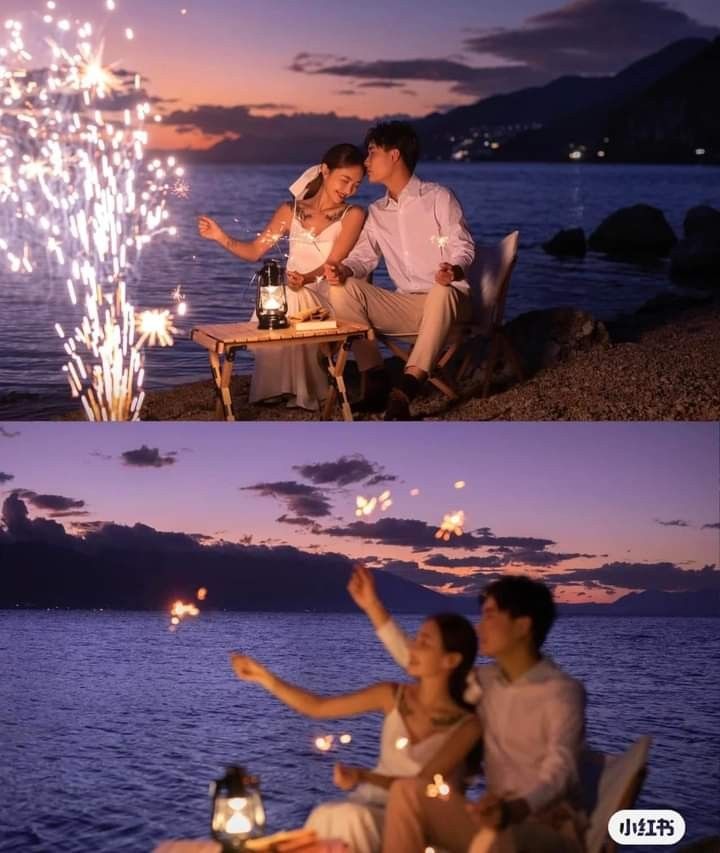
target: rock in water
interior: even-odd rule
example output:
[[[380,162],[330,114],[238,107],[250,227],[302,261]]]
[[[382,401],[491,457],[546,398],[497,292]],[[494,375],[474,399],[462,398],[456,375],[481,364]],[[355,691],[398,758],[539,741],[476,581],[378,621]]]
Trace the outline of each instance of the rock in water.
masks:
[[[625,258],[640,257],[666,257],[677,243],[677,238],[661,210],[648,205],[641,204],[619,210],[607,217],[590,237],[589,244],[591,249],[613,256]]]
[[[542,247],[546,253],[560,257],[584,257],[587,251],[587,245],[585,231],[581,228],[574,228],[559,231],[552,239],[544,243]]]
[[[528,312],[515,318],[505,326],[505,331],[523,360],[524,366],[528,374],[533,374],[540,370],[569,359],[576,353],[586,351],[594,347],[608,345],[610,340],[607,330],[603,324],[588,313],[569,307],[562,307]]]
[[[686,215],[684,223],[684,238],[673,250],[671,256],[671,277],[679,283],[696,286],[717,288],[720,283],[720,211],[705,205],[692,208]]]

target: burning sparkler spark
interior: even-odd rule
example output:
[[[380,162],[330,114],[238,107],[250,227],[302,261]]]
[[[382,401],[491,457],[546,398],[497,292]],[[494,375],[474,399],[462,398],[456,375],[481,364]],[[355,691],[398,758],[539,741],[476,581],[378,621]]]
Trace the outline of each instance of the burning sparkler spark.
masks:
[[[445,515],[439,529],[435,532],[435,538],[445,541],[449,541],[453,535],[460,536],[463,534],[463,530],[465,519],[464,513],[461,509],[455,512]]]
[[[205,587],[201,587],[197,590],[196,597],[199,601],[203,601],[207,598],[208,591]]]
[[[466,482],[462,480],[459,480],[454,483],[454,488],[458,490],[465,488],[466,484]]]
[[[173,342],[173,334],[177,333],[177,329],[172,324],[172,316],[168,310],[145,310],[136,319],[137,330],[141,336],[136,345],[140,349],[146,342],[151,346],[171,346]]]
[[[444,251],[447,246],[449,241],[449,236],[440,234],[438,235],[432,235],[431,240],[440,249],[441,259],[445,257]]]
[[[188,308],[186,297],[179,284],[176,289],[172,293],[172,298],[176,306],[176,309],[178,316],[186,316]]]
[[[450,786],[446,783],[442,774],[435,774],[433,778],[433,782],[428,785],[426,789],[426,794],[428,798],[447,800],[451,792]]]
[[[333,746],[335,740],[334,735],[326,735],[317,737],[314,742],[317,749],[321,752],[327,752],[331,750]]]
[[[349,734],[342,734],[339,739],[341,744],[346,745],[350,744],[352,741],[352,736]]]
[[[382,512],[386,510],[393,504],[390,491],[386,490],[380,495],[376,497],[366,498],[362,496],[356,497],[356,508],[355,513],[357,517],[370,516],[379,506]]]

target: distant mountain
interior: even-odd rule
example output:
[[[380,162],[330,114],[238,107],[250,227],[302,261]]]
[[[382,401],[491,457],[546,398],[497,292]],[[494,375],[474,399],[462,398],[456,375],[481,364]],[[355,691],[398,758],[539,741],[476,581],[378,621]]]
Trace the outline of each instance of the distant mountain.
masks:
[[[685,592],[668,592],[652,590],[628,594],[610,604],[592,604],[560,605],[560,614],[590,616],[615,616],[694,617],[720,617],[720,588]]]
[[[310,554],[289,546],[272,547],[235,545],[188,548],[187,536],[172,533],[162,547],[147,546],[147,530],[138,524],[132,530],[137,538],[129,547],[128,528],[119,528],[102,544],[75,544],[70,536],[66,542],[27,541],[11,542],[0,538],[0,609],[20,607],[37,608],[163,610],[175,599],[193,600],[199,586],[209,589],[206,610],[356,612],[345,588],[352,568],[349,559],[339,554]],[[589,616],[606,615],[629,616],[720,616],[720,589],[673,593],[651,591],[632,593],[611,604],[560,605],[560,614]],[[397,613],[430,613],[450,610],[476,616],[479,608],[475,597],[442,595],[389,573],[376,572],[378,590],[390,610]]]
[[[608,125],[608,134],[611,140],[610,150],[614,159],[626,161],[653,162],[670,162],[690,157],[711,159],[720,163],[720,109],[716,106],[720,87],[720,37],[704,50],[677,69],[656,82],[645,91],[611,112]]]
[[[71,546],[34,542],[0,542],[0,608],[17,607],[47,608],[164,609],[175,599],[193,600],[199,586],[208,588],[207,608],[258,611],[356,611],[346,589],[351,569],[350,560],[340,555],[309,555],[291,547],[237,546],[189,549],[184,545],[176,551],[172,547],[161,549],[104,547],[93,552]],[[467,600],[454,600],[388,573],[378,573],[378,588],[385,601],[395,612],[428,613],[467,607]]]
[[[707,95],[720,85],[713,43],[703,39],[682,39],[610,76],[564,76],[544,85],[486,98],[476,103],[414,120],[422,141],[424,160],[480,159],[567,160],[571,142],[579,152],[605,150],[608,159],[676,159],[689,145],[653,145],[659,116],[667,114],[676,124],[676,135],[682,140],[683,121],[687,118],[694,130],[685,135],[692,145],[699,137],[717,138],[705,131],[716,127],[718,111],[711,109]],[[361,142],[372,121],[328,114],[320,120],[305,116],[280,116],[262,122],[238,138],[226,139],[205,150],[179,151],[184,162],[269,164],[315,162],[322,151],[339,141]],[[710,147],[710,141],[696,145]]]
[[[542,151],[546,149],[544,129],[562,122],[563,140],[566,144],[566,132],[571,130],[586,132],[590,126],[604,127],[610,109],[646,89],[703,51],[711,43],[704,39],[682,39],[634,63],[616,75],[595,77],[563,76],[544,86],[530,88],[481,100],[475,104],[454,109],[444,114],[436,113],[416,122],[422,140],[425,159],[449,159],[466,151],[467,160],[491,156],[508,156],[506,151],[501,155],[496,155],[486,142],[512,139],[533,140]],[[554,141],[555,131],[551,130],[548,137]],[[567,158],[566,146],[562,153]]]

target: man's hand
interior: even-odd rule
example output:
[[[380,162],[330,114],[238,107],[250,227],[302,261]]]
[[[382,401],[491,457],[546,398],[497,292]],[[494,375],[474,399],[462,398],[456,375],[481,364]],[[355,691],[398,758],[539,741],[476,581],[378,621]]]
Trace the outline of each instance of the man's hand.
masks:
[[[298,291],[304,287],[305,283],[304,275],[295,271],[287,271],[286,278],[288,286],[294,291]]]
[[[200,236],[208,240],[219,242],[224,235],[223,229],[210,217],[202,215],[198,217],[197,223]]]
[[[352,599],[361,610],[367,611],[379,603],[374,580],[371,570],[361,564],[356,564],[353,569],[347,588]]]
[[[241,680],[266,686],[271,682],[272,675],[264,666],[250,657],[236,652],[230,654],[231,664],[236,676]]]
[[[479,801],[467,803],[466,808],[472,820],[478,828],[499,829],[502,816],[502,811],[501,807],[502,799],[496,795],[491,793],[486,793]]]
[[[438,269],[435,278],[435,283],[442,286],[449,286],[455,279],[454,270],[452,265],[448,263],[442,263]]]
[[[360,769],[337,763],[335,763],[333,773],[333,782],[335,786],[344,791],[349,791],[355,788],[360,783]]]
[[[347,279],[352,276],[352,270],[343,264],[335,263],[326,263],[324,266],[324,274],[325,278],[330,285],[337,286],[344,285]]]

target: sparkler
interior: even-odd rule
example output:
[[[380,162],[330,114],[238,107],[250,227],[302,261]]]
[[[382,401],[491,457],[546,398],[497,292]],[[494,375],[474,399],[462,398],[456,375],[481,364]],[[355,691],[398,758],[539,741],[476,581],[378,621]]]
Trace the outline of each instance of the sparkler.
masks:
[[[317,737],[314,742],[317,749],[321,752],[327,752],[331,750],[333,746],[334,742],[334,735],[326,735]]]
[[[172,293],[172,298],[176,306],[178,316],[186,316],[188,307],[186,297],[182,290],[181,285],[178,285],[176,289]]]
[[[442,522],[435,534],[435,538],[445,541],[449,541],[453,535],[460,536],[463,534],[463,530],[465,518],[464,513],[461,509],[453,513],[445,514]]]
[[[433,782],[429,784],[426,789],[426,794],[428,798],[446,800],[450,797],[451,790],[450,786],[446,783],[442,774],[435,774],[433,778]]]
[[[356,497],[356,508],[355,513],[357,517],[369,516],[376,510],[379,505],[381,511],[386,511],[393,503],[390,490],[386,490],[380,495],[376,497],[366,498],[362,496]]]
[[[170,612],[171,631],[174,631],[186,617],[197,617],[200,612],[199,608],[193,603],[185,603],[181,600],[176,600],[171,607]]]
[[[314,743],[315,748],[320,752],[325,753],[330,751],[336,746],[336,742],[342,745],[349,745],[352,741],[352,735],[348,733],[344,733],[338,736],[332,734],[322,735],[315,738]]]
[[[170,173],[181,178],[173,158],[145,163],[145,147],[149,138],[144,125],[153,110],[142,100],[140,75],[133,80],[103,64],[103,42],[93,45],[93,26],[59,17],[57,1],[49,0],[42,21],[48,31],[47,56],[34,57],[26,47],[22,23],[9,19],[4,26],[5,44],[0,43],[0,253],[13,273],[33,273],[37,255],[47,254],[49,275],[63,278],[70,301],[80,315],[76,327],[67,333],[58,324],[54,325],[67,359],[62,367],[74,398],[79,399],[88,420],[138,420],[144,397],[143,344],[172,345],[172,317],[168,311],[145,312],[138,323],[127,289],[136,281],[137,262],[143,248],[161,233],[174,234],[165,205]],[[123,106],[136,96],[138,102],[132,108]],[[115,0],[107,0],[106,8],[113,12]],[[125,34],[129,40],[135,37],[130,27]]]
[[[449,242],[449,238],[447,235],[440,234],[436,235],[431,235],[431,242],[438,246],[440,250],[441,259],[444,261],[445,257],[445,253],[444,251]]]

